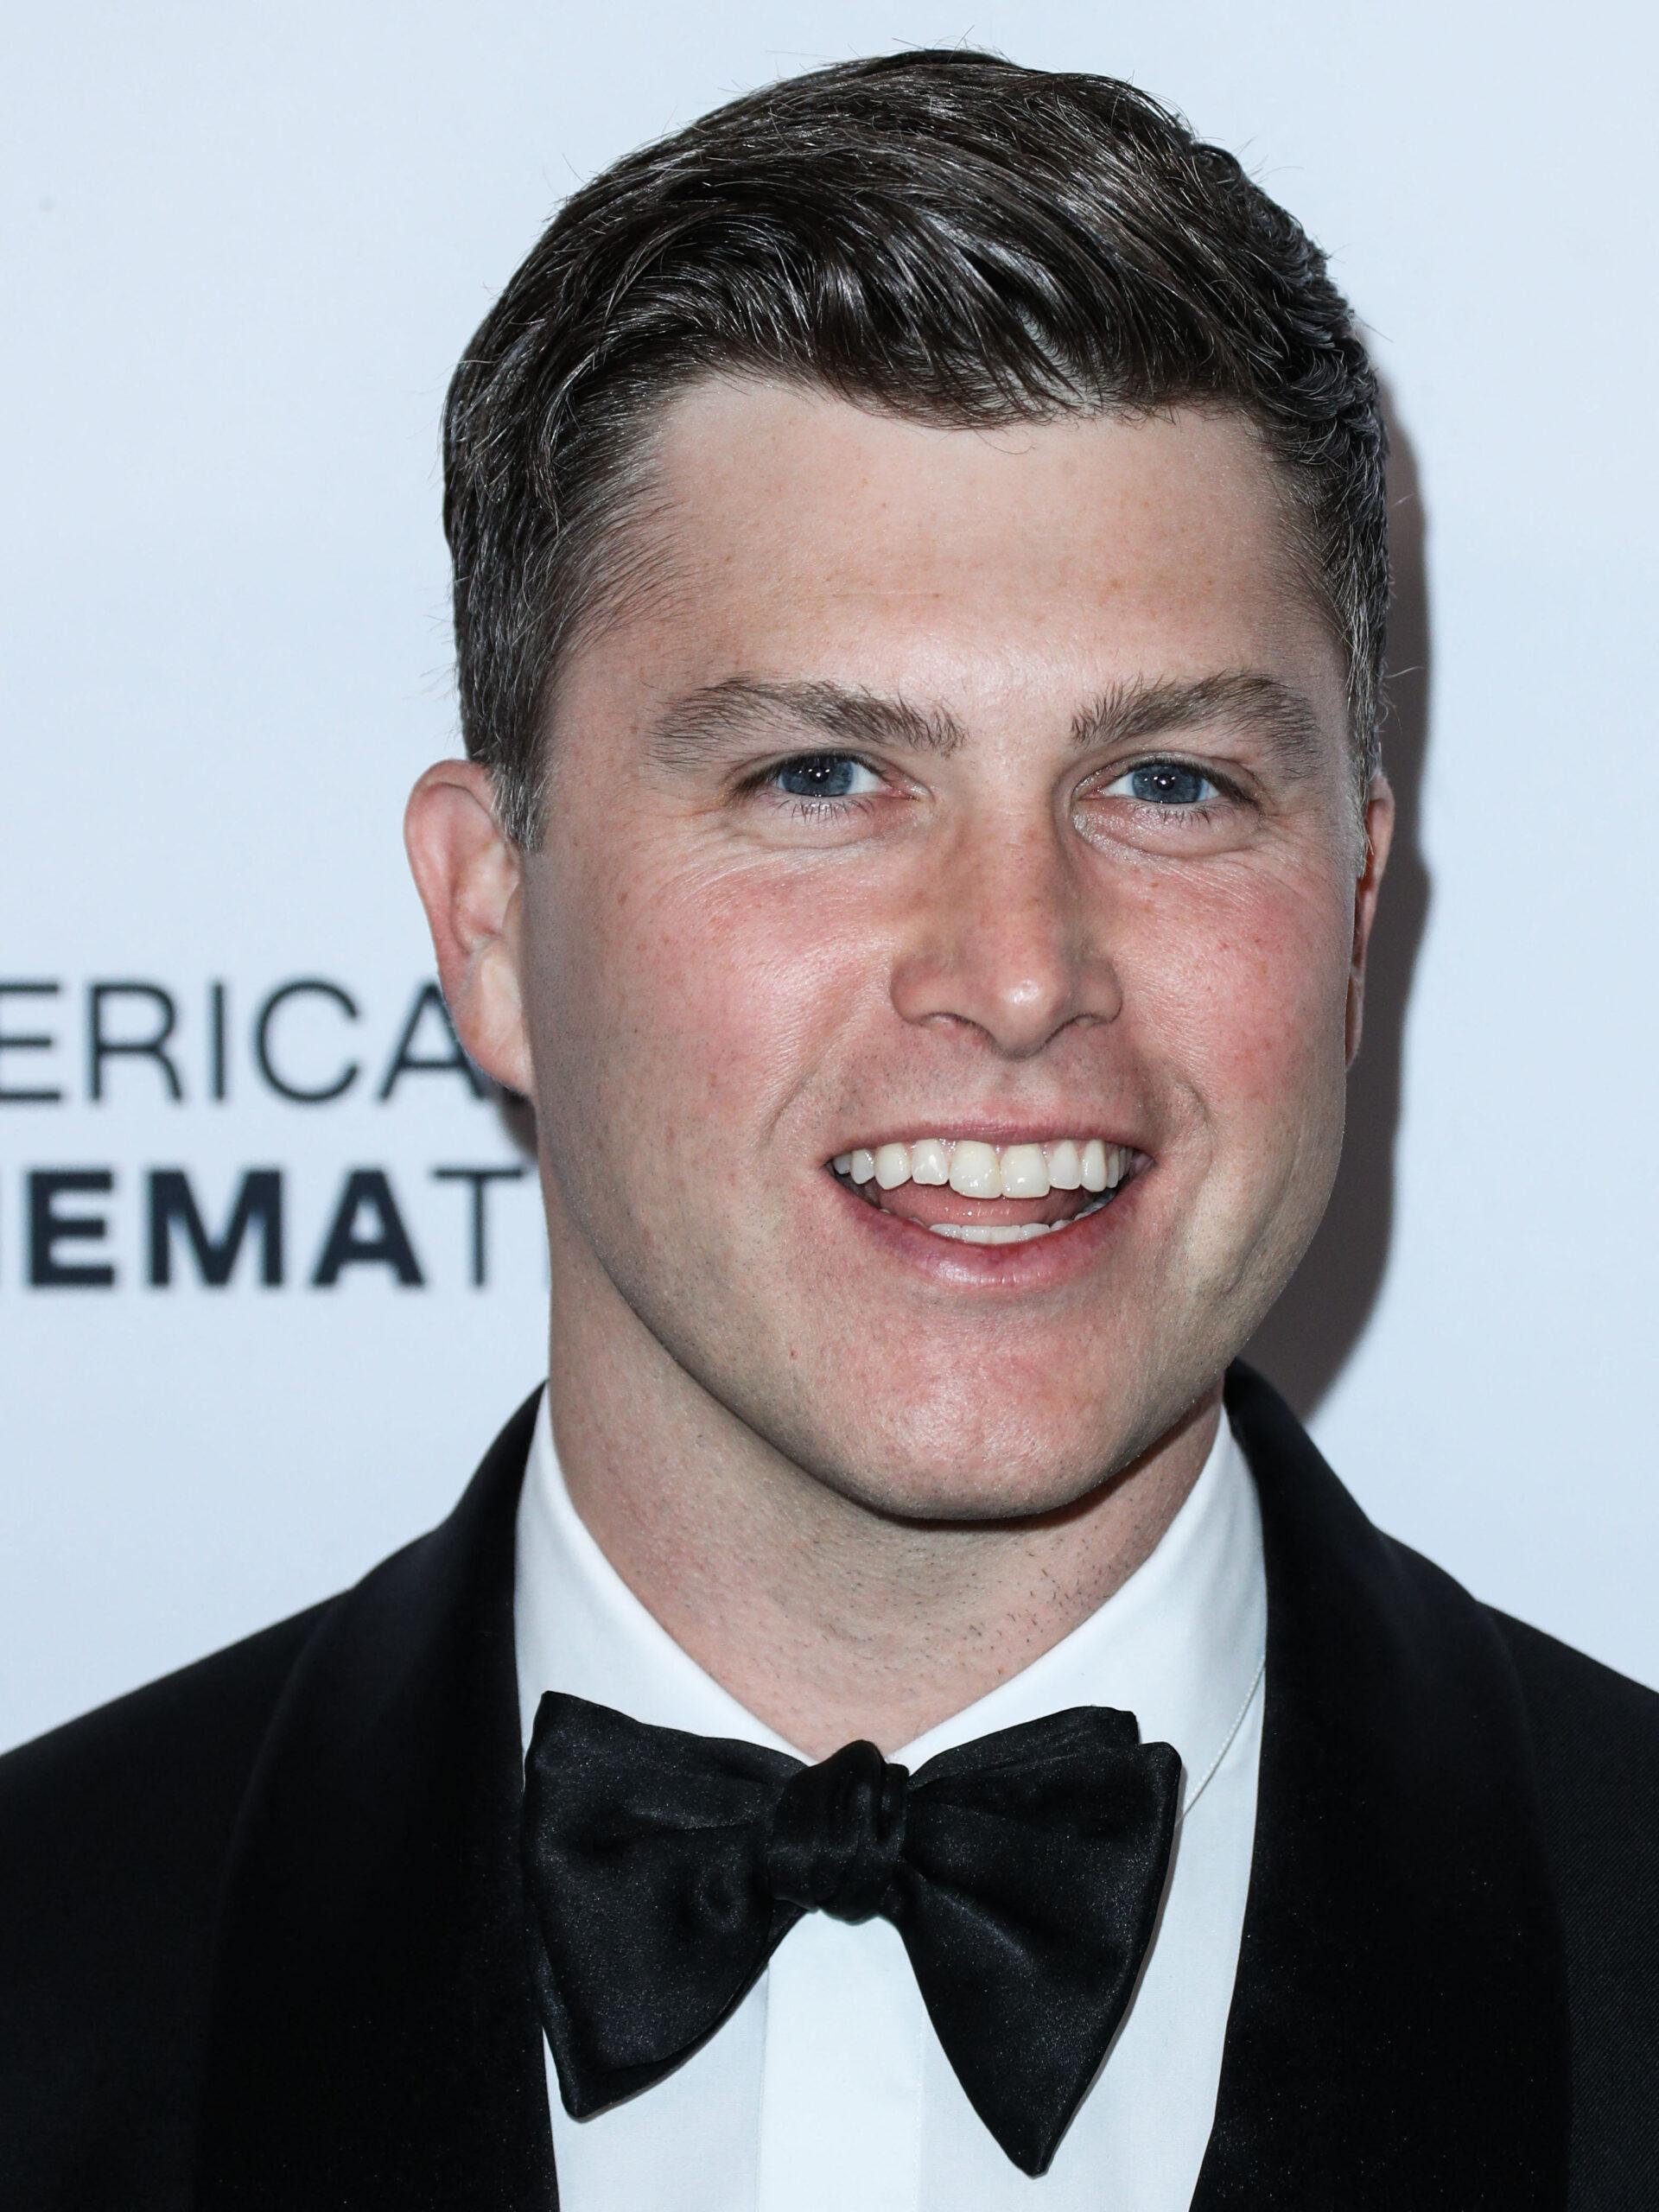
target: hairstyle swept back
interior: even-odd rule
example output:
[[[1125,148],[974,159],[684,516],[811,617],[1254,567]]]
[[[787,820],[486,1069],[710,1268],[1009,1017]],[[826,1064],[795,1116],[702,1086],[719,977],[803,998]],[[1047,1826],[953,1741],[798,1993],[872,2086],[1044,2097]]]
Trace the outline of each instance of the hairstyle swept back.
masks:
[[[823,68],[747,95],[616,163],[567,201],[476,334],[451,384],[445,415],[446,527],[454,559],[460,707],[467,751],[492,769],[502,824],[523,845],[538,837],[546,737],[560,656],[627,575],[626,521],[645,480],[653,429],[666,401],[699,376],[749,374],[808,385],[895,416],[946,426],[994,427],[1088,411],[1133,414],[1186,404],[1231,408],[1249,422],[1279,466],[1298,563],[1344,652],[1357,792],[1375,770],[1389,578],[1382,422],[1373,369],[1319,248],[1228,155],[1141,92],[1108,77],[1039,72],[974,51],[916,51]]]

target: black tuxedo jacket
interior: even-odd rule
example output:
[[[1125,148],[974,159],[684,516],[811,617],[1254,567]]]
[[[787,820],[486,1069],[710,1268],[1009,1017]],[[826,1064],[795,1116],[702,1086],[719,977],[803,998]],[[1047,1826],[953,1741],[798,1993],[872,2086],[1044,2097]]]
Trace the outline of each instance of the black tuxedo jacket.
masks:
[[[0,2206],[93,2212],[546,2211],[556,2196],[515,1843],[522,1781],[511,1609],[514,1516],[535,1400],[509,1423],[451,1517],[346,1594],[34,1743],[0,1763]],[[1267,1384],[1236,1367],[1227,1402],[1262,1495],[1270,1630],[1257,1834],[1216,2120],[1195,2205],[1360,2212],[1659,2208],[1659,1698],[1479,1604],[1435,1568],[1372,1529]]]

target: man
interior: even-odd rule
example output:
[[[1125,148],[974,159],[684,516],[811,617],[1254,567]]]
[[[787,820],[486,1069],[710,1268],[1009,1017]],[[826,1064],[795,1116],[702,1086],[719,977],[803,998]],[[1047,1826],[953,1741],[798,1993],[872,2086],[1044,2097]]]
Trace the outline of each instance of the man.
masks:
[[[12,1756],[3,1770],[10,2204],[628,2207],[1610,2207],[1659,2202],[1651,2075],[1659,1908],[1659,1701],[1469,1597],[1365,1522],[1265,1382],[1233,1363],[1306,1249],[1331,1190],[1392,806],[1376,741],[1387,585],[1382,433],[1373,374],[1318,251],[1230,160],[1129,88],[955,53],[827,69],[735,103],[579,193],[516,276],[456,374],[446,435],[466,760],[439,763],[411,799],[408,841],[454,1019],[477,1063],[535,1104],[551,1259],[550,1382],[505,1429],[452,1518],[349,1593]]]

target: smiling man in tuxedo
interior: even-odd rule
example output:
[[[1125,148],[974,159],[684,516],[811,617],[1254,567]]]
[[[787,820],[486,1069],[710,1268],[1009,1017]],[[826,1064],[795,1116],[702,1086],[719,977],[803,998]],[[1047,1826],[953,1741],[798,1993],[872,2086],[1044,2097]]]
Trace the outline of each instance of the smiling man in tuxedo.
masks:
[[[970,2212],[1002,2206],[1605,2207],[1659,2202],[1652,2104],[1659,1700],[1477,1602],[1366,1523],[1268,1385],[1236,1359],[1306,1250],[1331,1191],[1392,811],[1376,740],[1388,588],[1383,435],[1372,370],[1317,250],[1227,157],[1127,86],[953,53],[835,67],[747,98],[615,167],[565,207],[468,348],[448,404],[448,491],[467,754],[422,779],[407,829],[449,1007],[474,1059],[535,1106],[552,1265],[550,1381],[507,1426],[451,1520],[340,1598],[17,1754],[3,1769],[11,2203],[286,2206]]]

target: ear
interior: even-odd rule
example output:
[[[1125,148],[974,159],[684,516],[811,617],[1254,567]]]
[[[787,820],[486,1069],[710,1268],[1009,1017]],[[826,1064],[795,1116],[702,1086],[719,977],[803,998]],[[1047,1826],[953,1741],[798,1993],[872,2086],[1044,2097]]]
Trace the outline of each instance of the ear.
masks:
[[[504,1087],[526,1096],[534,1095],[521,982],[522,864],[520,853],[497,821],[491,775],[480,763],[445,760],[429,769],[417,782],[408,802],[404,827],[406,849],[433,939],[442,988],[461,1042],[477,1065]]]
[[[1394,795],[1386,777],[1379,773],[1372,779],[1364,810],[1365,848],[1363,863],[1356,882],[1346,1015],[1346,1059],[1351,1066],[1359,1050],[1363,1025],[1363,1005],[1366,962],[1379,889],[1391,844],[1395,817]]]

